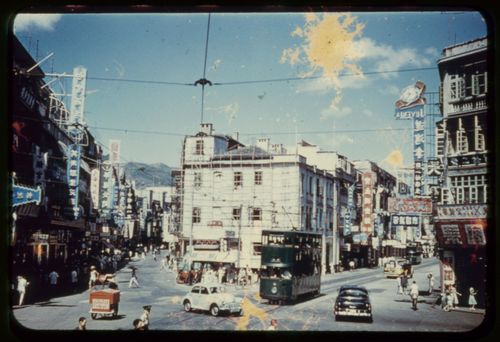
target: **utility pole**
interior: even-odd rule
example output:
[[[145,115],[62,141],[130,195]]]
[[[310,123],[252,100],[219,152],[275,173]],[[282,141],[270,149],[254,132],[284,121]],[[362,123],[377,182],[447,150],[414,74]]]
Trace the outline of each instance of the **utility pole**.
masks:
[[[237,252],[238,268],[241,268],[241,264],[240,266],[241,260],[241,232],[242,214],[242,205],[240,204],[239,212],[240,216],[239,214],[238,232],[238,248]]]

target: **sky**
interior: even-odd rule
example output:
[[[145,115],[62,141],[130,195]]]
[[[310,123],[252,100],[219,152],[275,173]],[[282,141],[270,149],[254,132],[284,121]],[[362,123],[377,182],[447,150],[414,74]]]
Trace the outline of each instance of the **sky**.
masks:
[[[335,151],[351,160],[372,160],[389,171],[412,165],[411,121],[394,119],[395,103],[403,88],[419,80],[425,83],[427,92],[437,92],[439,84],[437,63],[444,47],[487,36],[487,23],[479,12],[435,12],[273,13],[213,13],[209,13],[145,14],[18,14],[14,20],[13,32],[37,61],[53,53],[41,66],[46,73],[71,73],[75,66],[84,66],[88,73],[85,107],[85,119],[91,131],[99,142],[108,147],[109,139],[121,139],[122,162],[164,163],[172,167],[180,166],[182,142],[185,135],[195,135],[199,130],[201,118],[202,87],[191,85],[204,76],[214,84],[205,86],[203,121],[212,123],[216,133],[231,135],[237,132],[242,144],[252,144],[260,137],[269,137],[271,142],[285,145],[292,154],[296,143],[302,139],[325,150]],[[66,80],[62,85],[54,81],[52,88],[58,93],[61,86],[70,91],[70,81]],[[205,62],[207,27],[209,31]]]

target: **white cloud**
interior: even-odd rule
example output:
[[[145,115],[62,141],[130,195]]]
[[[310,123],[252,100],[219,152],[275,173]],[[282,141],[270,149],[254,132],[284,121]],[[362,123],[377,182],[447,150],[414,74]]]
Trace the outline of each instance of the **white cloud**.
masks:
[[[394,85],[387,85],[389,86],[379,88],[378,91],[382,94],[388,94],[392,95],[396,97],[400,95],[402,89]]]
[[[375,60],[374,67],[374,71],[380,72],[393,71],[406,67],[422,67],[431,65],[431,60],[423,55],[419,55],[416,49],[408,48],[395,48],[389,45],[379,44],[371,39],[369,38],[364,38],[354,42],[356,53],[360,60],[363,59],[371,59]],[[381,75],[384,78],[396,77],[397,73],[387,73]]]
[[[331,106],[329,108],[325,109],[321,112],[320,120],[323,121],[327,120],[329,118],[340,118],[348,116],[353,113],[352,112],[352,108],[349,107],[335,108]]]
[[[340,77],[337,79],[330,77],[324,77],[305,81],[297,85],[297,92],[312,92],[327,93],[335,91],[335,86],[338,86],[339,89],[360,89],[368,87],[372,83],[372,79],[364,76],[365,75],[354,75],[350,76]]]
[[[440,54],[437,48],[433,47],[429,47],[424,50],[426,54],[430,55],[431,56],[436,58],[440,56]]]
[[[18,14],[14,21],[14,32],[19,32],[28,30],[32,28],[50,31],[54,30],[56,23],[61,19],[62,15],[60,14]]]
[[[115,60],[113,60],[114,66],[114,68],[119,78],[122,78],[125,74],[125,69],[123,65],[117,61]]]
[[[222,61],[221,59],[216,59],[213,63],[211,67],[211,70],[216,70],[218,68]]]

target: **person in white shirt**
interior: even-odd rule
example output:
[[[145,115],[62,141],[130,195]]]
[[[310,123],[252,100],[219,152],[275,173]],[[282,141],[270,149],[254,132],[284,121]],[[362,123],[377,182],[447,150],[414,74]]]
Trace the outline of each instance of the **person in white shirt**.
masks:
[[[278,330],[277,329],[278,323],[276,319],[271,319],[271,324],[268,328],[267,330],[272,331]]]
[[[17,290],[19,294],[19,306],[22,306],[23,304],[24,299],[26,291],[26,287],[30,284],[29,283],[23,276],[18,276],[17,279]]]
[[[416,281],[413,281],[413,282],[410,287],[410,295],[412,302],[412,306],[413,310],[417,310],[417,304],[419,292],[418,284],[417,286]]]

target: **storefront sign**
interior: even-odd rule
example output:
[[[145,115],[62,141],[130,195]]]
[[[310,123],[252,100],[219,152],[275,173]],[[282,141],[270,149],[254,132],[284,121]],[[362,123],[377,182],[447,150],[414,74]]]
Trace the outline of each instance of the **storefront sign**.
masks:
[[[449,219],[468,219],[479,218],[484,219],[488,217],[488,205],[475,204],[467,205],[448,205],[438,206],[437,209],[438,215],[437,220]]]
[[[218,240],[195,240],[193,241],[194,249],[199,250],[218,250],[220,247],[220,241]]]
[[[372,216],[373,212],[373,193],[374,173],[370,171],[362,173],[362,188],[363,194],[362,196],[363,200],[362,213],[362,217],[361,232],[373,232],[373,220]]]
[[[38,206],[41,201],[41,191],[42,193],[40,186],[34,189],[19,185],[13,183],[12,190],[12,205],[13,207],[25,204],[32,203],[36,203]]]
[[[67,177],[69,192],[69,196],[70,208],[71,206],[74,218],[76,219],[80,216],[79,209],[78,199],[79,191],[79,184],[80,162],[80,146],[76,144],[70,144],[67,148]]]
[[[391,215],[391,221],[393,225],[412,226],[418,226],[419,224],[419,217],[414,215]]]
[[[100,186],[100,170],[97,168],[91,170],[91,196],[92,204],[93,208],[98,209],[99,207]]]
[[[441,176],[444,170],[444,168],[440,160],[441,159],[428,159],[427,162],[427,175],[430,176]]]
[[[32,242],[41,243],[47,243],[49,238],[49,234],[35,233],[33,235],[32,233],[31,240]]]
[[[343,235],[346,236],[350,235],[352,232],[352,218],[351,213],[354,206],[354,191],[355,187],[354,184],[353,184],[348,187],[347,208],[347,210],[344,216]]]
[[[207,225],[208,227],[213,228],[222,228],[223,226],[223,225],[222,221],[216,220],[212,220],[214,221],[210,221]]]
[[[485,230],[487,226],[487,221],[483,219],[479,220],[475,219],[473,220],[459,220],[444,222],[439,222],[435,224],[436,234],[436,238],[441,246],[454,246],[459,247],[482,246],[487,244]]]
[[[421,213],[432,214],[432,200],[429,198],[400,198],[388,197],[388,211],[392,213],[405,213],[409,214],[416,213],[414,214]]]
[[[110,162],[113,165],[118,165],[120,162],[120,145],[121,141],[119,140],[109,140]]]

